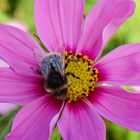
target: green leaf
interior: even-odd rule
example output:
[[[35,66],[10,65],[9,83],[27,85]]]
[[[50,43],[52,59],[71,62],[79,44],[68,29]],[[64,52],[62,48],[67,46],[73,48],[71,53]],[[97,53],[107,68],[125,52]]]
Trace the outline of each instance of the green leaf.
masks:
[[[57,127],[54,129],[54,131],[52,135],[51,140],[62,140],[61,136]]]

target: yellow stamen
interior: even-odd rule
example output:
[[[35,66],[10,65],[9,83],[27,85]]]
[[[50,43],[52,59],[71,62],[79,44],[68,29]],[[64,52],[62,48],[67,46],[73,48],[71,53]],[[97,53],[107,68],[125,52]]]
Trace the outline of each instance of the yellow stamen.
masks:
[[[83,57],[81,53],[77,53],[79,54],[75,56],[72,52],[66,52],[65,57],[65,74],[67,75],[68,83],[69,83],[68,88],[68,92],[66,97],[70,103],[72,101],[77,101],[79,98],[86,97],[89,95],[89,91],[93,91],[95,87],[95,83],[98,79],[98,71],[95,67],[93,70],[93,65],[94,63],[88,56],[84,55]]]

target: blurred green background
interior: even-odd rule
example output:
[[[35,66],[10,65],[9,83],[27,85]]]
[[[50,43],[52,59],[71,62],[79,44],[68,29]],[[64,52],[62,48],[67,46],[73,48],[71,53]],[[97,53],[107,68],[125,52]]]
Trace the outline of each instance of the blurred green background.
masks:
[[[0,22],[10,24],[15,24],[15,22],[19,22],[21,24],[26,28],[33,34],[36,32],[34,22],[33,14],[34,4],[34,0],[0,0]],[[124,24],[121,27],[113,37],[109,43],[106,47],[104,52],[103,55],[104,55],[113,49],[119,46],[120,45],[129,43],[140,42],[140,0],[135,0],[136,4],[136,11],[133,17],[131,18]],[[105,120],[107,127],[107,140],[140,140],[140,133],[130,131],[110,122],[106,120]],[[0,140],[4,140],[5,135],[10,131],[11,124],[14,117],[17,111],[17,109],[4,115],[0,115]],[[87,14],[88,12],[96,1],[97,0],[86,0],[86,8],[85,13]],[[54,132],[52,139],[55,140],[60,140],[61,138],[57,129]]]

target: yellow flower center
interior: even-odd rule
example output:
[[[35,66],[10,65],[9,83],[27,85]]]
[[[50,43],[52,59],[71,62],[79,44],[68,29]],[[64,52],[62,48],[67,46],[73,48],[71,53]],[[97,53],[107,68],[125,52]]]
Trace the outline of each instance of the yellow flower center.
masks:
[[[65,62],[65,74],[67,75],[68,83],[68,91],[66,97],[70,103],[72,101],[77,101],[79,98],[86,97],[89,95],[89,91],[93,91],[95,87],[95,83],[98,79],[98,71],[95,67],[93,70],[93,66],[94,62],[85,55],[83,57],[81,53],[77,53],[79,54],[75,56],[72,52],[66,52],[65,57],[64,64]]]

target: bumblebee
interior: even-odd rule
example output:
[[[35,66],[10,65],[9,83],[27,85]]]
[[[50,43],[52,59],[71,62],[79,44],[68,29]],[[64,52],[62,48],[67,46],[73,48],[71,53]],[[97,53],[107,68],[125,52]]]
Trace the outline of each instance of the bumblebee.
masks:
[[[66,75],[64,71],[64,63],[61,56],[59,54],[55,53],[51,53],[47,55],[43,60],[41,64],[41,73],[42,73],[44,78],[43,83],[46,91],[50,93],[51,95],[52,93],[54,97],[60,100],[63,100],[65,97],[67,93],[68,82],[67,79]]]

